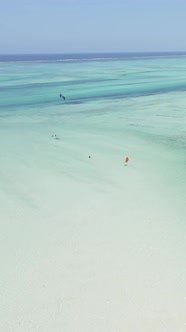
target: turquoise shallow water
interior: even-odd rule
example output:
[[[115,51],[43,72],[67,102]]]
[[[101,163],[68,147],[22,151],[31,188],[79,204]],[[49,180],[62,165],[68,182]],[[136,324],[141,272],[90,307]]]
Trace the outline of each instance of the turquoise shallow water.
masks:
[[[75,331],[122,331],[124,326],[126,331],[182,331],[185,327],[185,286],[186,174],[186,58],[178,55],[173,57],[148,57],[120,59],[107,59],[75,61],[14,61],[0,63],[0,134],[1,144],[0,167],[0,185],[1,256],[3,263],[3,272],[1,276],[2,293],[5,299],[0,306],[3,312],[2,331]],[[129,155],[129,165],[124,167],[125,155]],[[75,317],[75,329],[72,322],[73,313],[78,313]],[[60,92],[66,97],[65,101],[59,99]],[[12,314],[9,303],[15,308]]]
[[[6,203],[3,207],[3,217],[10,220],[11,200],[13,200],[16,207],[22,206],[24,213],[35,213],[39,215],[39,211],[30,208],[35,204],[40,210],[43,193],[36,199],[36,192],[40,192],[39,176],[48,172],[53,176],[63,176],[80,184],[88,183],[99,190],[106,192],[118,188],[125,190],[125,179],[122,185],[119,177],[124,175],[114,172],[120,172],[125,156],[129,155],[131,171],[138,172],[135,181],[143,183],[149,185],[149,189],[160,201],[165,200],[166,204],[177,213],[178,222],[185,224],[186,216],[186,78],[186,57],[154,57],[112,60],[81,61],[47,62],[38,61],[0,62],[1,73],[0,80],[0,132],[2,144],[1,149],[1,184],[0,195]],[[59,98],[60,92],[66,97],[65,101]],[[92,158],[91,163],[87,163],[89,154]],[[35,178],[35,187],[31,186],[30,179],[34,183]],[[65,191],[61,187],[61,195]],[[57,135],[57,140],[51,135]]]
[[[0,80],[0,89],[1,93],[0,104],[1,132],[5,140],[3,147],[7,154],[6,141],[18,134],[23,141],[23,152],[25,147],[24,142],[28,133],[38,135],[41,142],[56,132],[62,136],[66,134],[72,142],[79,133],[81,138],[79,149],[89,138],[89,133],[103,141],[111,140],[112,148],[102,149],[102,153],[117,153],[117,148],[128,134],[127,145],[132,142],[141,144],[141,148],[148,147],[152,155],[141,153],[136,144],[134,149],[139,162],[144,158],[146,163],[159,167],[159,175],[161,175],[161,164],[165,165],[172,181],[185,187],[186,181],[185,169],[186,163],[186,117],[185,113],[186,99],[186,58],[182,56],[166,57],[129,58],[115,61],[105,60],[100,57],[100,61],[81,61],[47,62],[41,61],[0,62],[1,75]],[[59,99],[60,92],[67,97],[64,102]],[[181,199],[186,193],[180,192]],[[166,158],[170,160],[166,165]],[[126,153],[134,153],[133,150]],[[166,156],[164,164],[164,155]]]

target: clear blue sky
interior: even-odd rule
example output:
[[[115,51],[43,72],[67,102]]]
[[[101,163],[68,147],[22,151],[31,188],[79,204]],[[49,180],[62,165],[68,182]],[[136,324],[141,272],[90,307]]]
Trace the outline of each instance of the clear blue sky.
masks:
[[[0,53],[54,53],[95,52],[118,52],[141,51],[186,51],[186,0],[0,0]]]

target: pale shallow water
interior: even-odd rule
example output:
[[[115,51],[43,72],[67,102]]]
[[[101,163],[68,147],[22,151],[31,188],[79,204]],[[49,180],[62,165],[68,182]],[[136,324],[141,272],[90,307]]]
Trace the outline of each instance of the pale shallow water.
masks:
[[[169,58],[127,59],[112,61],[45,62],[5,62],[0,64],[1,75],[0,80],[0,132],[1,144],[0,181],[1,257],[2,261],[1,290],[2,331],[139,331],[184,331],[186,327],[185,313],[186,308],[185,262],[186,194],[186,58],[177,56]],[[129,165],[124,167],[125,155],[129,155]],[[67,96],[65,101],[59,100],[59,92]],[[57,140],[51,135],[57,135]]]

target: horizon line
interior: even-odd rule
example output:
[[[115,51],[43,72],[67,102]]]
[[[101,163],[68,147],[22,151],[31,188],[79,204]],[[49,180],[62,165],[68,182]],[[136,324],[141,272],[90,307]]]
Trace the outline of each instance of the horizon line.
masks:
[[[91,52],[60,52],[46,53],[48,52],[40,53],[20,53],[0,53],[0,56],[19,55],[58,55],[58,54],[60,55],[65,54],[63,55],[70,54],[106,54],[134,54],[139,53],[137,54],[154,53],[165,53],[163,54],[170,53],[186,53],[186,49],[185,51],[109,51],[103,52],[105,51]]]

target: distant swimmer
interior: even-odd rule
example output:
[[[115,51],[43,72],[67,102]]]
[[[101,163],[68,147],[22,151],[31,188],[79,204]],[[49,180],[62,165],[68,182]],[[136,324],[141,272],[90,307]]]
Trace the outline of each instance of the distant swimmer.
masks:
[[[126,167],[129,160],[129,157],[127,156],[126,155],[125,161],[125,165]]]
[[[88,157],[91,158],[91,156]]]
[[[65,96],[64,96],[61,94],[59,95],[61,100],[62,97],[63,99],[64,100],[65,100]]]

